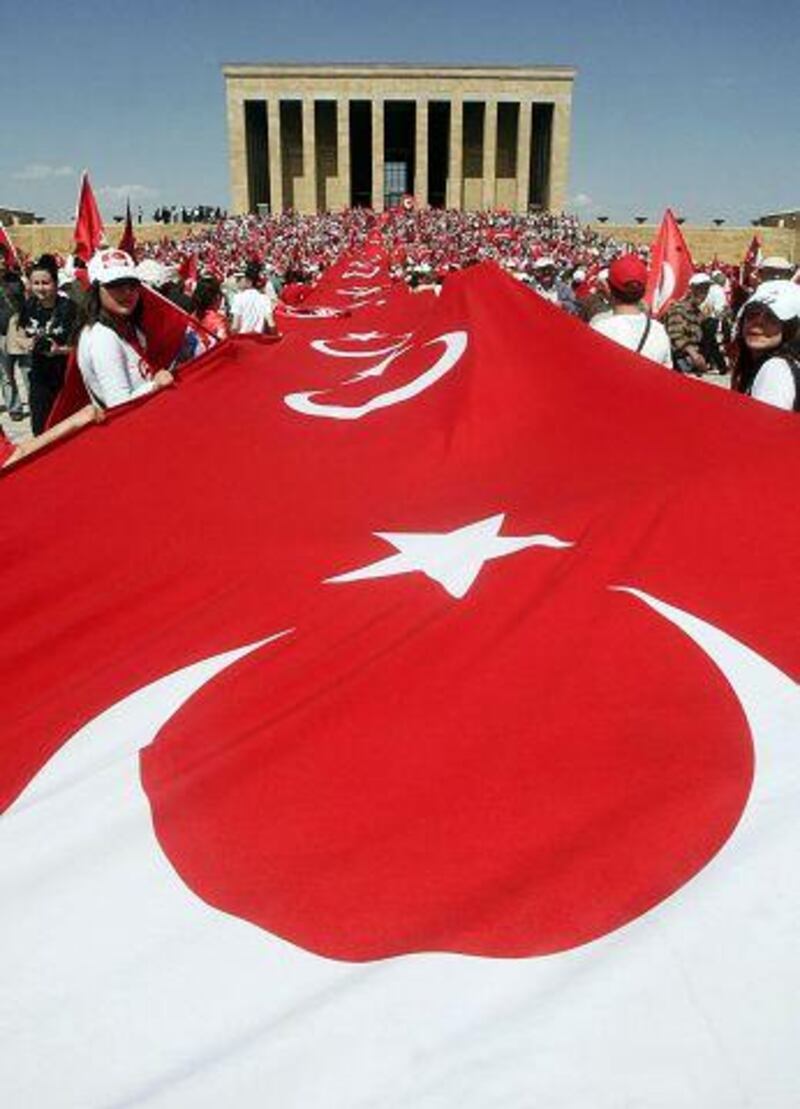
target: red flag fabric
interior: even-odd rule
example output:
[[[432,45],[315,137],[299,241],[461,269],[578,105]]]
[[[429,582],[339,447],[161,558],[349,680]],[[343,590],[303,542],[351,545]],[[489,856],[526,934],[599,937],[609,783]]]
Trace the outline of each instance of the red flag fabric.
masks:
[[[143,310],[140,326],[146,338],[146,360],[151,370],[171,368],[188,340],[193,344],[191,349],[186,351],[186,361],[202,353],[217,341],[195,318],[144,283],[141,287]],[[64,382],[48,418],[47,426],[52,427],[77,411],[90,400],[78,366],[76,352],[73,348],[68,358]]]
[[[53,427],[76,412],[91,401],[77,363],[77,353],[76,348],[72,348],[69,353],[65,372],[64,381],[52,407],[46,423],[48,429]]]
[[[740,271],[740,280],[742,285],[746,288],[751,288],[753,277],[760,264],[762,255],[761,248],[761,244],[758,235],[754,235],[750,243],[743,259]]]
[[[183,283],[185,291],[190,294],[194,291],[198,278],[198,260],[196,254],[189,254],[181,262],[179,268],[179,275]]]
[[[178,306],[157,291],[143,284],[141,288],[143,311],[141,326],[147,340],[147,361],[153,369],[170,368],[180,352],[188,331],[198,332],[203,330],[195,319]]]
[[[119,242],[119,249],[124,251],[135,259],[136,244],[133,227],[130,205],[129,199],[126,206],[126,218],[123,233]]]
[[[680,228],[671,210],[667,208],[651,251],[651,260],[645,296],[645,301],[655,316],[662,316],[673,303],[682,298],[686,293],[694,268],[690,252]]]
[[[198,1105],[257,1104],[267,1085],[279,1105],[488,1105],[724,1105],[731,1097],[787,1107],[798,1099],[793,1013],[800,975],[796,936],[800,717],[796,492],[800,454],[792,415],[669,373],[595,334],[488,265],[456,274],[409,335],[294,334],[268,347],[243,335],[209,353],[190,379],[4,476],[1,563],[14,569],[15,590],[3,596],[3,663],[15,682],[1,718],[0,946],[15,1058],[0,1061],[3,1088],[12,1104],[130,1104],[152,1095]]]
[[[4,431],[0,428],[0,466],[2,466],[10,457],[13,453],[15,448],[14,443],[7,438]]]
[[[403,311],[402,301],[407,294],[406,286],[393,282],[389,273],[389,260],[386,251],[380,246],[372,245],[360,254],[347,253],[336,263],[323,273],[322,277],[299,298],[295,295],[287,297],[287,290],[282,291],[282,299],[288,303],[278,303],[275,312],[276,326],[282,335],[300,328],[305,330],[322,328],[327,335],[333,321],[349,320],[354,329],[368,330],[369,314],[376,311],[382,320],[384,311],[392,320],[398,307]]]
[[[0,250],[5,254],[7,267],[19,271],[21,268],[19,258],[13,243],[1,221],[0,224]]]
[[[88,172],[84,171],[81,177],[74,235],[75,249],[75,254],[87,263],[95,252],[102,246],[105,240],[105,231],[102,219],[89,179]]]

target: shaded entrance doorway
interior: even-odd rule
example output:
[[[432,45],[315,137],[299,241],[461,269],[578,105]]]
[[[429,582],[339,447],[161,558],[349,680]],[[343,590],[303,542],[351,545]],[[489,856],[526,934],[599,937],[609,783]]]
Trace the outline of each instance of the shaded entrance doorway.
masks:
[[[371,103],[367,100],[352,100],[349,104],[351,170],[351,183],[349,203],[351,207],[370,207],[372,203],[372,122]]]
[[[428,176],[427,191],[428,203],[431,207],[444,208],[447,202],[447,183],[449,172],[450,133],[451,121],[451,106],[449,101],[430,101],[428,107]]]
[[[384,109],[384,207],[395,207],[399,205],[404,195],[414,193],[415,147],[416,107],[415,101],[385,101]]]

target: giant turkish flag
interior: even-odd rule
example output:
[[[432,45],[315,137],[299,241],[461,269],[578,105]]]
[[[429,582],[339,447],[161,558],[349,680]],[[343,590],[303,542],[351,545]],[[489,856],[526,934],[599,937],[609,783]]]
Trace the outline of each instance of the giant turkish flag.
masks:
[[[2,477],[2,557],[15,585],[3,595],[4,671],[8,676],[0,744],[3,1022],[15,1044],[0,1072],[11,1105],[262,1104],[265,1089],[280,1106],[425,1105],[794,1105],[800,1092],[794,1064],[794,995],[797,989],[798,600],[796,491],[800,456],[793,416],[670,373],[605,340],[488,265],[454,276],[422,313],[381,318],[373,304],[368,329],[298,330],[271,347],[242,336],[209,353],[180,387],[124,411]]]

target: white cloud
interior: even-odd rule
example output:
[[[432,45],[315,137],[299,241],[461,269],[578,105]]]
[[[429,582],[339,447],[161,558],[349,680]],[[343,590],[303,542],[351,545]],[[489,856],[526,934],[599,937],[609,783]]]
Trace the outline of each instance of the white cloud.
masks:
[[[594,204],[594,200],[590,195],[581,192],[571,198],[571,207],[579,209],[588,208]]]
[[[95,190],[98,197],[110,202],[123,202],[127,199],[138,200],[151,199],[158,195],[157,189],[141,184],[124,184],[118,186],[106,185],[100,186]]]
[[[55,166],[43,163],[30,163],[12,175],[16,180],[39,181],[56,178],[76,175],[73,166],[66,165]]]

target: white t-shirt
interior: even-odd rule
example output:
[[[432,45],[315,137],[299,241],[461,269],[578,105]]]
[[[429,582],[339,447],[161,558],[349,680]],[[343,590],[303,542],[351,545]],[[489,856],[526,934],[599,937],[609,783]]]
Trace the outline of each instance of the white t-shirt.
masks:
[[[108,409],[153,392],[153,381],[147,376],[149,368],[137,351],[111,328],[99,321],[89,327],[84,327],[80,335],[77,352],[78,365],[85,384],[91,396]],[[138,332],[140,346],[145,347],[145,337]]]
[[[720,319],[725,315],[727,307],[727,298],[724,290],[718,283],[712,283],[710,287],[707,295],[701,306],[701,309],[705,315],[716,319]]]
[[[234,295],[232,303],[232,313],[234,330],[240,333],[258,333],[263,332],[265,323],[272,327],[274,302],[271,297],[254,288],[239,291]]]
[[[774,357],[767,360],[759,369],[753,382],[750,395],[761,401],[783,409],[792,410],[795,402],[796,390],[794,379],[788,362],[784,358]]]
[[[636,351],[646,327],[647,317],[643,312],[635,314],[604,314],[594,317],[590,323],[590,327],[628,349]],[[670,342],[664,326],[657,320],[651,318],[649,334],[640,353],[645,357],[668,368],[673,368]]]

